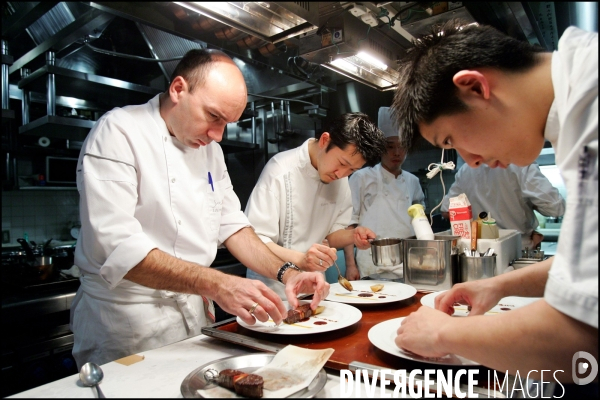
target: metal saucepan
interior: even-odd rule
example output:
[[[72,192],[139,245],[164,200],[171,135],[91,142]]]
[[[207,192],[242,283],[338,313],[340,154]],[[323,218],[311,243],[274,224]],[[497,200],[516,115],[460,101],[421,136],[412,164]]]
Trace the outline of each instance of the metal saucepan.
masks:
[[[50,277],[53,273],[54,269],[53,261],[52,257],[47,255],[39,256],[34,254],[33,250],[27,241],[21,238],[17,239],[17,240],[21,245],[27,255],[25,264],[29,266],[35,272],[37,279],[41,281],[45,280]]]
[[[371,241],[371,248],[372,260],[375,266],[393,266],[398,265],[402,262],[401,239],[397,238],[383,238],[381,239],[376,239]]]

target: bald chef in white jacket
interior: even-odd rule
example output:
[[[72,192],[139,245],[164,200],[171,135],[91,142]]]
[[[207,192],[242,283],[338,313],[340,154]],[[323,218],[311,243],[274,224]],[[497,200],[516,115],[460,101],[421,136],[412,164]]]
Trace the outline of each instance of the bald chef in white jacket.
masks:
[[[425,206],[424,195],[418,179],[415,175],[401,169],[406,158],[407,150],[399,145],[398,129],[393,125],[390,115],[389,107],[380,107],[378,115],[378,125],[386,137],[386,150],[382,155],[380,163],[371,168],[364,168],[354,173],[349,179],[352,196],[353,211],[352,215],[351,226],[361,225],[371,229],[376,233],[378,238],[406,238],[414,235],[411,219],[407,212],[408,208],[414,204],[421,204]],[[387,268],[396,274],[402,277],[402,270],[399,266],[377,267],[373,263],[370,249],[362,250],[356,248],[356,260],[354,256],[354,246],[346,246],[344,252],[346,263],[346,278],[350,280],[356,280],[382,271]]]
[[[239,261],[250,268],[286,283],[286,293],[292,306],[297,306],[297,293],[314,293],[313,310],[328,293],[329,284],[318,273],[300,273],[294,265],[276,256],[259,240],[242,211],[239,200],[233,190],[219,142],[227,123],[238,120],[246,106],[247,92],[243,75],[232,59],[220,51],[195,49],[186,54],[173,72],[168,90],[144,104],[113,109],[98,120],[82,145],[77,170],[77,184],[80,195],[81,231],[75,253],[75,263],[81,270],[81,284],[71,306],[71,329],[74,333],[73,355],[79,367],[89,361],[102,364],[142,351],[153,349],[199,334],[201,328],[213,319],[210,304],[213,299],[226,311],[239,317],[249,324],[270,319],[280,323],[287,313],[286,307],[277,295],[260,282],[226,274],[209,267],[215,258],[218,246],[224,244]]]

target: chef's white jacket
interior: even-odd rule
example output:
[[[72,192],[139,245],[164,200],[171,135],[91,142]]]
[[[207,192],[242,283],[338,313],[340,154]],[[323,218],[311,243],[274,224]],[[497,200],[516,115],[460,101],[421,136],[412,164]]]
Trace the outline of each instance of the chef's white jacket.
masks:
[[[350,190],[347,177],[326,184],[321,181],[317,170],[311,165],[308,149],[309,142],[315,139],[308,139],[299,147],[279,153],[272,157],[265,166],[250,196],[245,212],[255,231],[264,243],[273,242],[285,248],[296,250],[305,253],[315,243],[321,243],[329,234],[341,229],[345,229],[349,224],[352,210]],[[285,286],[277,281],[248,270],[247,278],[262,280],[285,300]]]
[[[404,171],[397,177],[385,169],[380,163],[373,167],[364,168],[352,174],[349,180],[351,191],[353,209],[351,223],[367,227],[376,233],[378,238],[406,238],[415,235],[407,209],[414,204],[421,204],[425,207],[423,192],[417,177],[409,172]],[[376,273],[377,269],[372,260],[371,249],[364,250],[356,249],[356,261],[361,277],[368,276]]]
[[[151,250],[157,248],[175,257],[199,264],[198,268],[210,266],[215,258],[218,246],[234,233],[249,225],[230,181],[221,147],[215,142],[197,149],[188,148],[170,134],[159,112],[159,96],[145,104],[113,109],[98,120],[83,144],[77,168],[77,184],[80,195],[81,230],[75,253],[75,263],[82,271],[81,284],[71,310],[71,325],[75,336],[74,355],[78,363],[90,361],[101,363],[179,340],[199,332],[199,328],[207,323],[201,297],[152,289],[123,279],[124,275],[146,257]]]
[[[561,228],[557,249],[546,285],[544,297],[549,304],[565,314],[598,329],[598,34],[586,32],[571,26],[564,33],[552,58],[552,79],[555,97],[547,119],[545,136],[552,144],[555,150],[556,163],[561,172],[567,190],[566,209]]]
[[[441,210],[447,212],[449,207],[449,199],[465,193],[471,204],[474,219],[483,211],[487,212],[496,220],[497,226],[501,229],[514,229],[520,231],[522,236],[522,248],[532,248],[531,234],[539,225],[533,209],[543,215],[558,217],[563,216],[565,209],[565,201],[559,192],[541,172],[537,164],[521,167],[511,164],[506,169],[498,168],[491,168],[485,164],[477,168],[472,168],[465,163],[455,175],[455,181],[444,198],[442,203]]]

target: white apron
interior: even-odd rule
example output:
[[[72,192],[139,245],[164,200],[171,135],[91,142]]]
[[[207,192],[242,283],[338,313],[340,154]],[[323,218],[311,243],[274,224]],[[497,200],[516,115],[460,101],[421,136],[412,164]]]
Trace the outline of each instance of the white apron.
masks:
[[[365,210],[361,217],[360,225],[369,228],[377,234],[377,238],[406,238],[414,235],[414,231],[410,222],[410,218],[407,213],[408,208],[411,204],[410,195],[407,200],[407,193],[403,193],[397,185],[384,185],[383,180],[383,166],[377,173],[377,192],[371,206]],[[372,275],[381,272],[377,270],[386,267],[378,267],[374,265],[370,249],[364,250],[356,249],[356,261],[361,277]]]
[[[76,327],[78,334],[75,338],[73,354],[79,368],[88,361],[103,364],[135,353],[160,347],[200,334],[200,328],[213,322],[206,316],[203,297],[152,289],[125,280],[116,288],[108,290],[106,282],[98,275],[82,273],[80,278],[81,286],[74,299],[71,309],[72,330]]]

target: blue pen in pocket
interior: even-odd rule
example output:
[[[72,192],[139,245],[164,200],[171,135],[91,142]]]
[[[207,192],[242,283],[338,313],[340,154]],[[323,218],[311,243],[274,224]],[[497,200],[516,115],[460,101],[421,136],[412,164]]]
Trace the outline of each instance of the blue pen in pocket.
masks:
[[[210,185],[213,192],[214,192],[214,187],[211,173],[210,172],[209,170],[208,175],[208,182]]]

